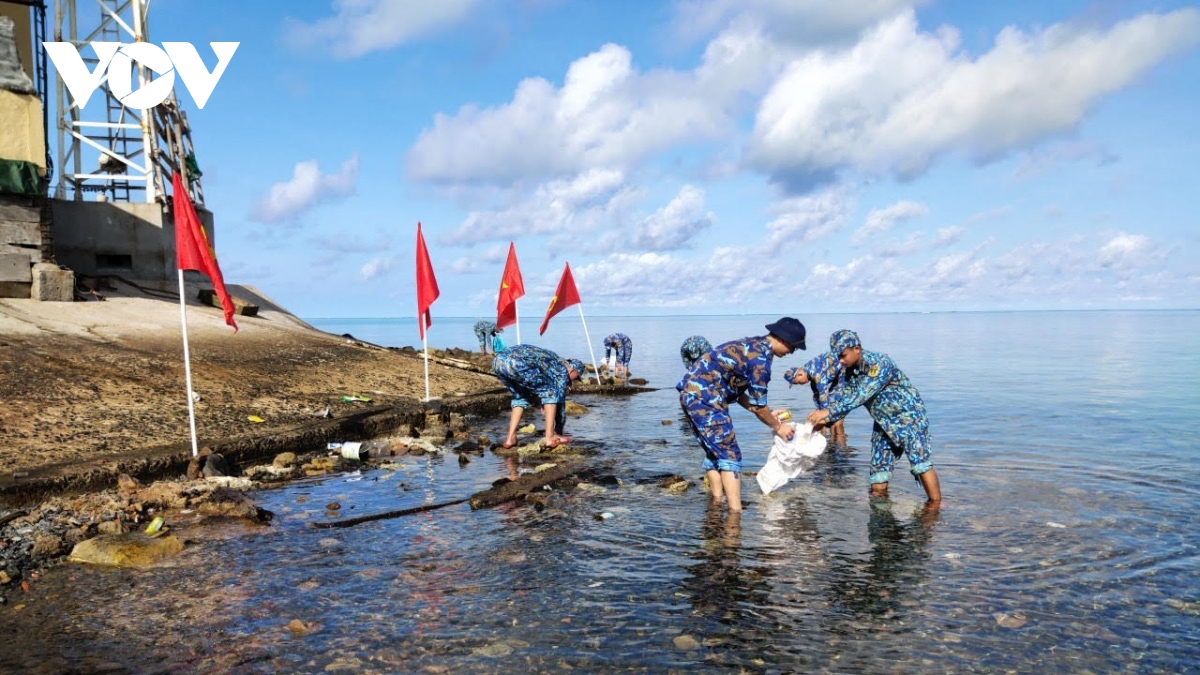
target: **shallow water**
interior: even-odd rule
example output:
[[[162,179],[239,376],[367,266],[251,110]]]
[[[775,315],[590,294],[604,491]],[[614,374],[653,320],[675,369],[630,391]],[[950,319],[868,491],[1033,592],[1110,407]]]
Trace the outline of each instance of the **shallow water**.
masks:
[[[230,527],[206,537],[169,565],[140,572],[61,566],[39,581],[24,608],[0,610],[21,636],[0,647],[0,669],[36,672],[564,672],[794,672],[803,669],[847,671],[1183,672],[1200,668],[1199,479],[1191,468],[1200,436],[1200,314],[1196,312],[1067,312],[1057,313],[805,316],[812,356],[834,328],[856,327],[868,348],[890,353],[922,392],[930,410],[945,505],[931,513],[901,457],[888,502],[867,499],[870,420],[861,410],[850,415],[848,447],[832,448],[811,473],[764,498],[750,477],[743,484],[747,510],[738,522],[708,508],[699,487],[674,496],[654,484],[663,473],[699,479],[700,452],[681,421],[673,385],[679,374],[678,344],[696,332],[716,342],[759,332],[769,317],[598,318],[588,325],[594,343],[616,329],[634,338],[633,372],[663,389],[627,398],[579,397],[593,412],[569,420],[567,430],[601,453],[597,460],[620,484],[556,493],[543,511],[519,504],[472,512],[467,504],[343,529],[315,529],[309,523],[331,519],[324,506],[337,500],[343,518],[463,498],[506,473],[503,461],[489,454],[461,467],[454,455],[399,458],[393,467],[323,478],[255,494],[278,517],[269,528]],[[411,343],[412,321],[316,322],[321,328],[387,344]],[[746,413],[735,415],[749,471],[763,464],[770,432]],[[582,330],[564,313],[541,343],[565,355],[584,356]],[[430,338],[470,345],[470,320],[437,320]],[[775,383],[771,403],[803,413],[812,403],[806,390]],[[504,419],[474,420],[475,429],[497,436]],[[803,360],[795,356],[777,361],[776,373]],[[292,619],[306,623],[307,631],[288,631]]]

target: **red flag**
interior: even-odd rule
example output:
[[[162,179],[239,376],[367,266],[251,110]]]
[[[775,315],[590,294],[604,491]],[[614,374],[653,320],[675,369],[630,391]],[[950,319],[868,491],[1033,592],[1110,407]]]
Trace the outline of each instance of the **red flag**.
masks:
[[[515,246],[511,241],[506,264],[501,281],[497,305],[497,317],[496,324],[497,328],[503,328],[516,323],[516,301],[525,294],[522,277],[519,268],[515,252]]]
[[[209,277],[222,306],[226,323],[238,331],[237,325],[233,318],[235,310],[234,305],[225,287],[222,274],[217,264],[215,252],[204,228],[199,219],[180,175],[176,173],[173,177],[173,204],[175,227],[177,262],[178,269],[199,271]]]
[[[440,294],[423,236],[420,223],[418,221],[416,260],[416,275],[418,314],[418,320],[421,338],[425,340],[426,330],[433,323],[429,309]]]
[[[539,329],[539,335],[544,334],[550,320],[555,315],[571,305],[579,304],[581,300],[568,263],[566,263],[563,274],[548,308],[546,315]]]

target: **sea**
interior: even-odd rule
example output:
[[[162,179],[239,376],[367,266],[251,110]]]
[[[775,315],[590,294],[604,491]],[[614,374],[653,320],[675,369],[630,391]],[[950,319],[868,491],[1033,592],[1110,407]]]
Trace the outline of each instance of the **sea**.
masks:
[[[582,317],[569,307],[539,336],[535,318],[522,323],[520,340],[590,362],[603,356],[602,338],[619,331],[633,339],[631,375],[646,379],[648,391],[627,397],[576,395],[589,412],[569,418],[566,431],[591,452],[604,480],[549,494],[543,506],[513,503],[474,511],[466,504],[339,529],[315,529],[313,523],[462,499],[508,473],[502,459],[488,453],[463,465],[454,454],[403,457],[387,466],[322,477],[253,494],[258,503],[278,515],[268,528],[239,528],[191,547],[170,564],[140,572],[69,567],[50,572],[62,591],[63,643],[55,664],[70,668],[101,651],[130,672],[579,673],[794,673],[799,672],[1200,673],[1200,311],[1045,311],[794,315],[808,328],[808,350],[775,360],[769,404],[802,415],[813,407],[808,387],[788,387],[781,372],[826,350],[831,331],[856,329],[866,349],[888,353],[920,391],[928,409],[944,501],[930,510],[904,459],[898,458],[887,501],[868,498],[871,419],[863,409],[850,413],[845,444],[831,445],[812,470],[765,496],[750,475],[766,461],[772,433],[745,410],[733,413],[747,473],[740,519],[711,506],[701,485],[701,452],[680,412],[675,384],[683,373],[678,346],[693,334],[715,343],[763,333],[777,315]],[[316,328],[386,346],[422,346],[414,319],[307,319]],[[429,346],[478,349],[470,318],[433,316]],[[499,438],[507,413],[470,421],[474,430]],[[680,494],[659,486],[671,474],[694,483]],[[502,337],[515,345],[518,331],[509,327]]]

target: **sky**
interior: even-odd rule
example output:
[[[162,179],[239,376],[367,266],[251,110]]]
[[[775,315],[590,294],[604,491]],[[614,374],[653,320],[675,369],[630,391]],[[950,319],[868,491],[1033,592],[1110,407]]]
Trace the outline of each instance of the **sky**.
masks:
[[[433,316],[492,317],[508,244],[514,242],[527,289],[521,317],[542,315],[568,261],[588,314],[602,315],[1152,308],[1200,307],[1200,5],[1174,1],[692,0],[331,0],[277,2],[157,0],[150,5],[149,41],[191,41],[210,68],[217,62],[208,41],[241,42],[203,110],[176,87],[191,124],[208,209],[214,212],[216,251],[227,283],[251,284],[302,318],[415,316],[415,237],[420,221],[441,292]]]

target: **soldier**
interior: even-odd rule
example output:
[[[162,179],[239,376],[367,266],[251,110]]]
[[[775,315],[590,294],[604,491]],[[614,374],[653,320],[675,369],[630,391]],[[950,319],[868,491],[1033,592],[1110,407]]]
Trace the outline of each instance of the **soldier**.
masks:
[[[872,496],[885,498],[896,455],[906,454],[910,463],[910,471],[926,492],[928,503],[937,505],[941,499],[940,486],[937,473],[932,464],[929,425],[925,407],[919,393],[890,357],[882,353],[863,350],[858,336],[853,330],[839,330],[832,334],[830,342],[831,352],[838,355],[840,363],[845,369],[845,378],[840,394],[829,401],[828,408],[811,412],[807,418],[813,425],[827,425],[841,420],[856,407],[864,405],[874,421],[870,480]]]
[[[605,354],[604,361],[608,362],[611,355],[615,354],[616,358],[614,372],[614,376],[627,378],[629,374],[628,368],[632,353],[632,340],[623,333],[614,333],[604,339]]]
[[[784,376],[791,384],[810,384],[814,403],[818,410],[826,409],[830,399],[837,395],[841,388],[844,372],[837,355],[831,352],[823,352],[800,367],[789,369]],[[840,420],[827,427],[832,441],[845,443],[844,421]]]
[[[571,382],[578,379],[584,371],[584,364],[576,359],[563,359],[551,351],[527,344],[512,347],[494,357],[492,370],[513,395],[509,428],[503,447],[510,448],[516,445],[517,431],[524,411],[534,399],[541,405],[545,419],[545,445],[552,448],[573,441],[570,437],[564,436],[566,392]]]
[[[494,322],[485,320],[480,320],[475,323],[473,330],[479,341],[481,353],[487,354],[490,345],[493,349],[493,353],[495,353],[494,344],[494,340],[504,329],[498,328]]]
[[[805,347],[805,330],[800,321],[790,317],[785,317],[766,326],[769,334],[727,342],[703,354],[676,386],[680,393],[680,402],[692,425],[693,433],[706,454],[703,466],[714,504],[726,498],[730,512],[742,511],[740,495],[741,452],[736,439],[728,405],[735,401],[752,412],[778,436],[789,441],[794,434],[794,427],[781,422],[768,407],[767,392],[773,357],[785,356]]]

